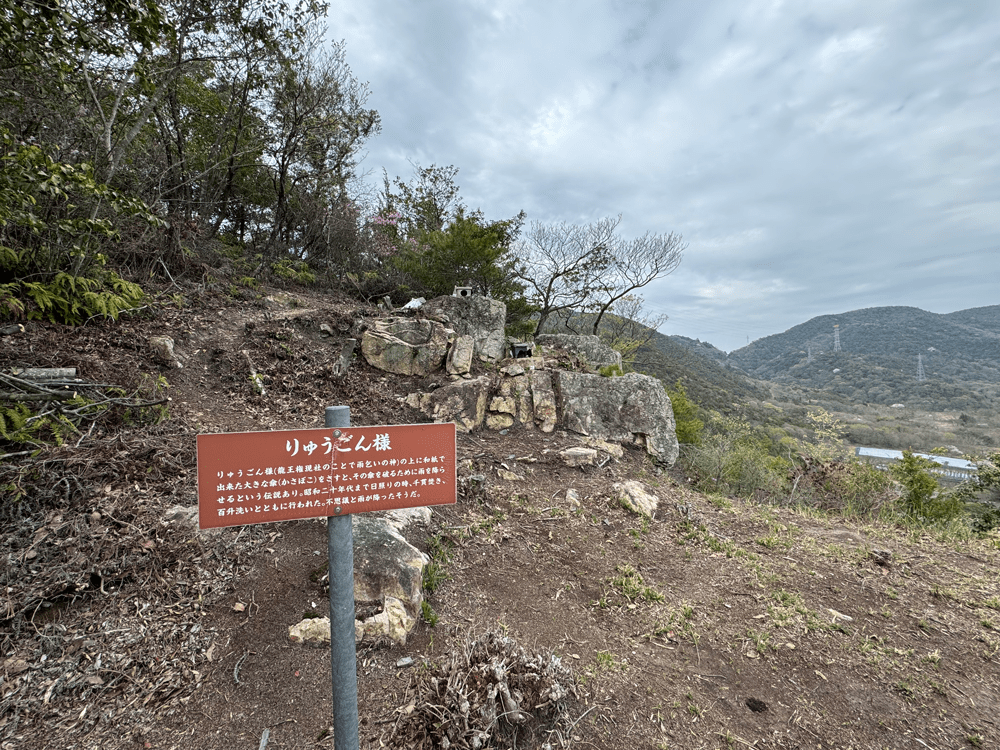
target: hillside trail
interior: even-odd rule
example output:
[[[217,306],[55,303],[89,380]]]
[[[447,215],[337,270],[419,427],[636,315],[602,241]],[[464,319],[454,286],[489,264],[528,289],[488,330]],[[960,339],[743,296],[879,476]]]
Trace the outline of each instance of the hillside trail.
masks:
[[[1000,570],[997,546],[989,541],[956,546],[923,533],[691,491],[681,464],[668,471],[634,448],[600,466],[567,467],[557,454],[583,439],[571,433],[516,429],[505,435],[484,430],[458,436],[460,491],[456,505],[434,507],[430,528],[407,531],[411,542],[436,556],[442,574],[427,598],[437,624],[420,621],[405,645],[363,643],[357,653],[361,748],[433,747],[420,741],[429,674],[488,633],[499,633],[533,652],[557,655],[575,676],[577,692],[557,725],[531,718],[493,746],[507,748],[911,748],[1000,747],[1000,730],[993,707],[1000,703]],[[10,638],[16,658],[31,667],[15,675],[8,659],[2,695],[20,723],[0,717],[0,747],[89,748],[333,748],[329,651],[290,643],[287,629],[308,614],[329,611],[322,581],[327,548],[323,519],[194,533],[166,518],[172,506],[195,504],[193,441],[196,433],[318,427],[327,405],[348,404],[355,424],[404,424],[426,420],[401,402],[408,393],[448,382],[442,375],[413,380],[375,371],[359,356],[343,379],[331,376],[340,345],[360,317],[377,314],[350,301],[295,292],[269,308],[214,299],[112,329],[40,332],[30,346],[46,348],[46,363],[83,362],[90,378],[124,371],[161,373],[170,381],[170,421],[123,443],[134,456],[140,438],[164,455],[113,465],[93,481],[102,488],[86,506],[128,522],[100,527],[123,539],[137,526],[155,543],[110,587],[74,599]],[[637,479],[661,501],[651,520],[627,512],[616,499],[615,483]],[[158,367],[141,342],[155,333],[173,336],[183,369]],[[38,532],[25,532],[9,554],[24,555]],[[265,396],[253,391],[250,365],[263,377]],[[42,558],[58,561],[56,547],[35,546]],[[59,676],[72,666],[81,672],[79,682]],[[130,503],[153,511],[123,515]],[[83,673],[104,683],[87,689]]]

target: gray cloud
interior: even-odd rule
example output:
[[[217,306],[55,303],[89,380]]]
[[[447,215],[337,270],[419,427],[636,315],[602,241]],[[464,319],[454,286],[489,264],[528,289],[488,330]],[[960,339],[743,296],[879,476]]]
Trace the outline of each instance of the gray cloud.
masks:
[[[912,305],[939,312],[1000,303],[996,290],[1000,266],[1000,129],[1000,5],[910,0],[889,5],[833,1],[809,8],[794,3],[717,1],[708,3],[471,1],[407,3],[334,1],[330,7],[330,35],[347,40],[349,60],[357,77],[370,82],[384,132],[371,143],[366,168],[408,177],[412,163],[455,164],[466,202],[498,219],[525,210],[531,220],[582,222],[621,213],[623,233],[679,231],[690,246],[678,271],[646,291],[647,306],[671,317],[661,331],[701,338],[728,350],[819,315],[878,305]]]

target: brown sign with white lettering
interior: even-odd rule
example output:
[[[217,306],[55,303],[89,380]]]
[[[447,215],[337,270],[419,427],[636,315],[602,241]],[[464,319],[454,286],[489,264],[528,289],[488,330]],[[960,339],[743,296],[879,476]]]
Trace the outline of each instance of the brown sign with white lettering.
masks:
[[[199,528],[212,528],[442,504],[456,503],[456,428],[453,423],[337,428],[241,433],[205,434],[197,436]]]

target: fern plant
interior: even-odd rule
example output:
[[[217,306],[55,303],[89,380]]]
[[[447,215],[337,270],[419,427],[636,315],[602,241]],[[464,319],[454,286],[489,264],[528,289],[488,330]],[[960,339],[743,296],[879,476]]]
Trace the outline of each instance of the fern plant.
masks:
[[[99,277],[74,276],[62,271],[58,272],[50,282],[19,282],[24,294],[33,303],[28,310],[27,318],[71,325],[77,325],[92,317],[106,317],[115,320],[122,313],[139,305],[145,296],[139,285],[122,279],[115,273],[102,270]],[[0,305],[2,303],[4,290],[0,288]],[[16,284],[5,285],[11,288]]]
[[[61,446],[71,435],[79,434],[79,430],[67,416],[59,412],[38,414],[22,403],[13,403],[9,405],[0,403],[0,439],[17,446],[55,444]],[[86,399],[78,397],[65,403],[70,406],[82,407],[89,403]]]
[[[33,415],[31,411],[24,403],[15,403],[9,406],[0,404],[0,438],[13,443],[23,442],[27,436],[28,419]]]

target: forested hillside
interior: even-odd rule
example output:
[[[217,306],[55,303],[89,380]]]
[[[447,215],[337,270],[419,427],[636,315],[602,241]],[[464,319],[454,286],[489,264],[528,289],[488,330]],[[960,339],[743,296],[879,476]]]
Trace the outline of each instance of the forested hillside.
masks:
[[[688,394],[699,405],[728,413],[732,411],[734,407],[751,399],[764,399],[770,395],[766,385],[746,376],[742,371],[720,364],[711,353],[720,351],[709,345],[704,346],[704,352],[679,342],[673,337],[654,332],[650,342],[638,352],[635,365],[638,371],[658,377],[670,387],[680,379]]]
[[[989,404],[998,396],[995,384],[1000,376],[1000,306],[990,306],[941,315],[910,307],[877,307],[814,318],[783,333],[765,337],[729,354],[729,361],[757,378],[826,390],[860,403],[889,404],[899,402],[931,408],[965,409]],[[835,324],[839,328],[840,351],[835,351]]]
[[[351,75],[343,44],[324,43],[322,3],[194,4],[102,3],[61,6],[3,1],[0,16],[0,134],[4,153],[0,184],[0,313],[74,323],[94,315],[114,315],[139,303],[144,279],[172,280],[182,275],[212,281],[229,274],[246,287],[262,274],[306,280],[318,271],[340,274],[365,271],[365,260],[376,256],[358,249],[378,246],[378,228],[364,217],[349,191],[363,144],[380,130],[379,113],[366,107],[369,89]]]

